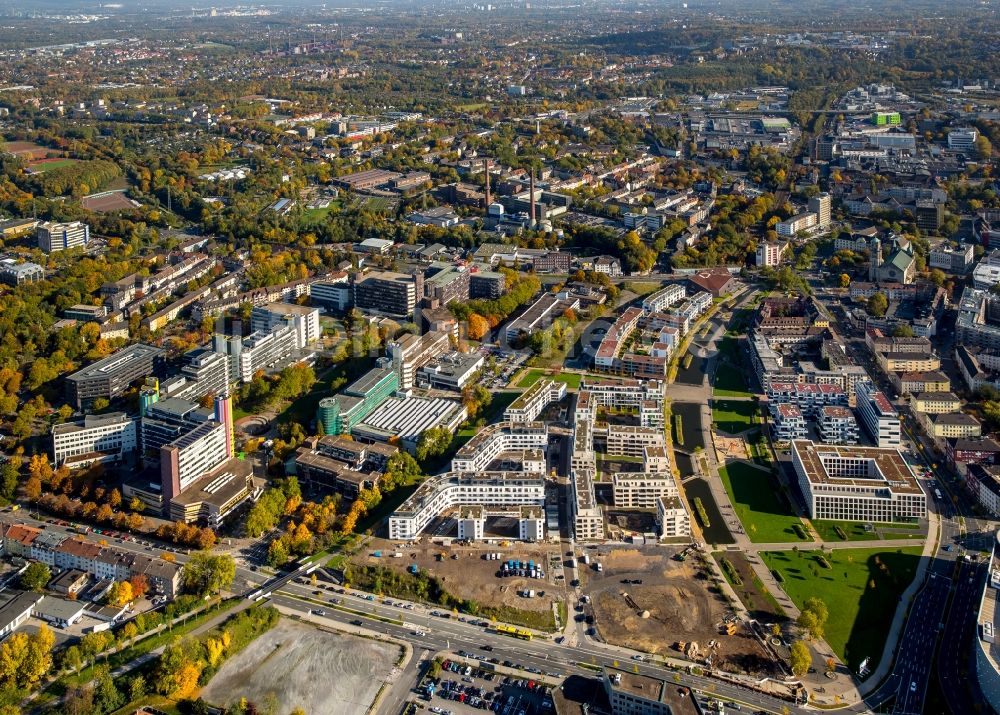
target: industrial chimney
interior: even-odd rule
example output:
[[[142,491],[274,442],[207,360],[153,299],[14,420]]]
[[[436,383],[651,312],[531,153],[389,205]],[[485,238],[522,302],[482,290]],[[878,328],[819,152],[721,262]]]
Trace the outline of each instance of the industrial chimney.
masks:
[[[530,195],[529,199],[530,203],[529,228],[532,229],[535,227],[535,215],[536,217],[535,193],[534,168],[530,168],[529,189]]]
[[[485,201],[486,209],[488,210],[491,203],[490,178],[490,163],[489,159],[483,159],[485,178]]]

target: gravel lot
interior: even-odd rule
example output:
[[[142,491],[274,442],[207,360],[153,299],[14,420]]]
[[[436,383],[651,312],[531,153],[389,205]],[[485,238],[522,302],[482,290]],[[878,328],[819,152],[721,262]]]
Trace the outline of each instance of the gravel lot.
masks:
[[[278,625],[224,664],[201,694],[206,701],[218,706],[227,706],[244,696],[260,706],[271,692],[276,696],[279,713],[286,713],[298,706],[308,713],[322,713],[326,715],[352,715],[365,712],[375,698],[381,684],[390,674],[399,655],[396,647],[359,637],[328,632],[284,618]]]

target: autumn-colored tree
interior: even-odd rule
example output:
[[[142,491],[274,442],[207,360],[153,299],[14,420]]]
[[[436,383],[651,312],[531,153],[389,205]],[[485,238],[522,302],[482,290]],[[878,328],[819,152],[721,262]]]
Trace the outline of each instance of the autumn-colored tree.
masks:
[[[140,513],[132,513],[127,518],[127,525],[130,530],[135,531],[141,531],[145,525],[146,520]]]
[[[470,313],[468,318],[467,335],[470,340],[480,340],[488,333],[490,326],[487,319],[477,313]]]
[[[108,499],[107,503],[114,509],[118,509],[122,502],[122,496],[120,491],[115,487],[108,495]]]
[[[121,581],[114,584],[109,591],[106,597],[107,603],[112,606],[119,607],[124,606],[134,600],[131,583],[128,581]]]
[[[202,550],[207,550],[212,548],[217,542],[217,536],[209,527],[204,527],[198,531],[195,541],[195,545]]]
[[[99,507],[95,516],[96,520],[102,523],[106,523],[112,520],[115,514],[109,504],[104,503]]]
[[[28,500],[33,502],[38,500],[41,494],[42,486],[41,480],[36,476],[32,476],[25,482],[24,492],[25,496]]]
[[[149,582],[147,577],[143,574],[136,574],[131,577],[128,582],[130,585],[134,598],[138,599],[143,597],[149,590]]]
[[[46,455],[36,454],[30,458],[28,469],[30,476],[39,478],[43,483],[47,483],[51,480],[53,473],[52,467]]]
[[[129,510],[136,513],[142,512],[144,510],[145,506],[141,499],[137,496],[133,496],[129,503]]]

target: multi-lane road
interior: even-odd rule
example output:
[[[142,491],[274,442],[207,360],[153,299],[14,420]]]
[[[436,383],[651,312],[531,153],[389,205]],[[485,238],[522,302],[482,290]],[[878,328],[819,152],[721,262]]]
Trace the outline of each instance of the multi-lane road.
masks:
[[[571,675],[594,677],[594,666],[629,663],[627,667],[640,673],[672,680],[711,697],[740,703],[744,707],[775,713],[806,711],[787,702],[717,679],[675,671],[654,663],[632,660],[622,650],[588,640],[572,646],[545,638],[522,641],[491,631],[488,627],[473,624],[478,619],[468,618],[463,622],[452,615],[448,618],[430,615],[434,609],[393,599],[369,601],[365,593],[347,590],[344,594],[293,581],[278,590],[271,590],[271,601],[285,608],[303,612],[324,611],[321,619],[341,626],[356,627],[359,621],[364,629],[410,643],[415,653],[425,651],[429,653],[465,651],[501,661],[510,661],[520,666],[529,678],[532,671],[551,681]],[[403,623],[388,623],[379,619],[389,619]]]

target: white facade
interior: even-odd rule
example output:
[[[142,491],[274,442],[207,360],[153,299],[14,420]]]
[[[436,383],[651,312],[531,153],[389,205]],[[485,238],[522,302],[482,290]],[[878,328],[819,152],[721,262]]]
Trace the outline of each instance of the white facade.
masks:
[[[925,518],[927,513],[926,497],[906,462],[897,450],[850,446],[818,445],[806,440],[792,441],[793,463],[811,518],[875,522],[892,522],[915,518]]]
[[[389,539],[415,539],[425,527],[444,510],[465,505],[481,505],[485,508],[511,509],[527,505],[543,506],[545,497],[544,476],[524,473],[452,473],[427,479],[389,518]]]
[[[458,451],[452,460],[452,472],[482,472],[503,452],[530,450],[544,450],[548,443],[548,430],[546,424],[539,422],[519,423],[503,422],[485,428]]]
[[[860,437],[859,427],[853,414],[848,408],[832,406],[821,408],[818,426],[821,440],[826,443],[837,444],[857,444]]]
[[[799,231],[806,231],[818,225],[818,216],[812,211],[799,214],[777,224],[775,228],[779,236],[790,237],[794,237]]]
[[[521,423],[534,421],[547,405],[553,402],[557,402],[565,397],[567,390],[566,384],[543,378],[537,381],[511,403],[504,412],[504,420]]]
[[[880,448],[898,447],[901,443],[901,425],[898,415],[887,398],[869,382],[862,382],[857,384],[856,388],[857,410],[868,433]]]
[[[976,140],[978,139],[978,130],[970,127],[968,128],[955,128],[950,131],[947,138],[948,144],[948,148],[957,151],[970,151],[974,148]]]
[[[657,312],[662,312],[674,305],[684,300],[686,296],[686,290],[683,284],[675,283],[668,286],[650,295],[643,299],[642,308],[646,313]]]
[[[679,489],[672,474],[660,472],[628,472],[612,474],[612,489],[615,508],[654,509],[661,498],[675,498],[679,496]]]
[[[79,221],[67,223],[50,222],[46,221],[38,225],[36,234],[39,248],[47,254],[79,247],[85,247],[89,242],[89,226]]]
[[[287,325],[294,328],[296,337],[296,348],[302,349],[318,340],[320,336],[319,309],[285,303],[272,303],[253,308],[251,315],[252,330],[256,332],[270,333]]]
[[[769,242],[762,242],[758,244],[756,251],[756,265],[764,267],[768,267],[780,265],[782,256],[784,251],[784,244]]]
[[[57,467],[74,458],[96,453],[109,453],[118,458],[127,453],[138,449],[136,422],[123,413],[112,413],[104,415],[87,415],[82,422],[57,425],[52,428],[53,460]]]
[[[661,538],[670,538],[691,537],[691,525],[690,516],[678,497],[663,497],[656,501],[657,516],[656,518]]]

